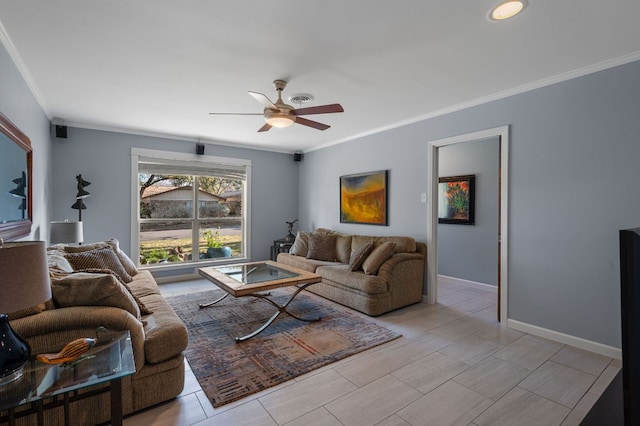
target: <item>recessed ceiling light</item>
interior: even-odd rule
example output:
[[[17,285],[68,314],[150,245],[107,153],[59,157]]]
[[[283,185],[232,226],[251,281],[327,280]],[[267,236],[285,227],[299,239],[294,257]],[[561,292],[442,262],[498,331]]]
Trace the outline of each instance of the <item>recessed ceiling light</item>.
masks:
[[[493,8],[489,14],[489,19],[495,21],[499,21],[508,19],[513,17],[521,12],[526,8],[527,4],[527,0],[507,0]]]

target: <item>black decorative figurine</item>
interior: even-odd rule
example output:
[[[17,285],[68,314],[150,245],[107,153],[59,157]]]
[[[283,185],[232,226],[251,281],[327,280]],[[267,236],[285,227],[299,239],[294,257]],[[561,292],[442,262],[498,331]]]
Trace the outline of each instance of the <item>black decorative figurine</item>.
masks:
[[[289,222],[290,221],[285,221],[285,222],[288,226],[288,235],[284,238],[286,242],[291,242],[295,241],[295,236],[292,232],[294,224],[299,220],[297,218],[296,220]]]
[[[77,184],[77,189],[76,202],[70,207],[73,209],[77,209],[79,212],[79,221],[82,221],[81,214],[82,216],[82,210],[87,208],[86,207],[83,202],[83,199],[88,197],[92,194],[84,190],[84,187],[89,186],[91,183],[82,179],[81,173],[76,176]]]

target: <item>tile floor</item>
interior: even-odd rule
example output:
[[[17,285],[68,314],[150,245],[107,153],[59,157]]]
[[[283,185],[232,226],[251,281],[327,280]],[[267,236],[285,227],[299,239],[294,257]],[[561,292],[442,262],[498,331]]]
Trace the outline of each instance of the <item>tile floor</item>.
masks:
[[[439,292],[440,303],[436,305],[421,303],[375,318],[368,318],[403,334],[399,339],[314,371],[285,383],[216,409],[212,407],[187,365],[185,390],[178,398],[125,419],[125,426],[186,425],[240,425],[335,426],[467,425],[471,426],[498,425],[578,425],[621,367],[620,361],[502,327],[496,320],[497,293],[442,281]],[[211,284],[203,279],[162,285],[164,295],[177,294],[210,288]]]

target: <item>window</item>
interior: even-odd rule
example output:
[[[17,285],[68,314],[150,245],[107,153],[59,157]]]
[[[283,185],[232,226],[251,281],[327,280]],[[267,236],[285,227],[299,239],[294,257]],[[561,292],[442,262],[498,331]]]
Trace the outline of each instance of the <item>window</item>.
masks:
[[[248,205],[250,161],[227,158],[153,151],[133,148],[132,152],[133,200],[135,224],[132,223],[132,253],[142,266],[174,265],[191,265],[196,263],[248,258]]]

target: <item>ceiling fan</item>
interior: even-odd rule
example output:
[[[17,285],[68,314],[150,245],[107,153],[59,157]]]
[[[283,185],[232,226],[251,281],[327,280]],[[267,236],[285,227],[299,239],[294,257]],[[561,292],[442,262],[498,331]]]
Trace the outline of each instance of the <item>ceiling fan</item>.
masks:
[[[331,126],[301,117],[303,115],[307,115],[344,112],[343,107],[339,104],[332,104],[302,108],[297,109],[290,105],[284,103],[281,96],[282,92],[286,86],[287,82],[282,80],[275,80],[273,84],[278,94],[278,98],[275,103],[271,102],[265,95],[260,93],[249,91],[250,95],[264,106],[264,113],[210,113],[210,115],[263,115],[266,123],[257,132],[267,131],[273,127],[286,127],[296,123],[324,131]]]

